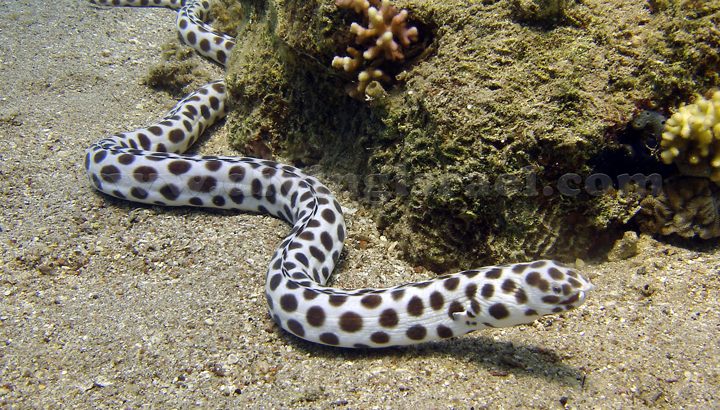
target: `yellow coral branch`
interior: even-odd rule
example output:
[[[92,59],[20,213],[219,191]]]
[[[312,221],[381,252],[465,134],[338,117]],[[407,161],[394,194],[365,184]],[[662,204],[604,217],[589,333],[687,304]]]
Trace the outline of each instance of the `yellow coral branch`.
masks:
[[[660,144],[661,148],[660,157],[663,162],[667,164],[675,163],[683,174],[687,175],[708,177],[716,183],[720,183],[720,91],[715,91],[709,100],[699,96],[693,104],[683,105],[667,120]]]

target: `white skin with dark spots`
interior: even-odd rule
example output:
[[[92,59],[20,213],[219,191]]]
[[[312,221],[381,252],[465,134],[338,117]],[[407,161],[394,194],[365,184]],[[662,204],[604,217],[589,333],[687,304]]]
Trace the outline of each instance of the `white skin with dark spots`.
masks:
[[[266,295],[272,319],[285,330],[309,341],[333,346],[378,348],[414,344],[453,337],[488,327],[502,327],[528,323],[544,315],[567,311],[582,304],[592,284],[574,270],[549,260],[487,267],[388,288],[344,290],[325,286],[339,258],[346,232],[341,208],[329,190],[316,179],[291,166],[252,158],[183,155],[205,129],[226,114],[226,90],[221,80],[206,85],[183,99],[157,124],[104,139],[88,147],[84,167],[92,185],[103,193],[131,201],[164,206],[194,206],[266,213],[284,220],[294,227],[273,255],[266,277]],[[91,1],[95,4],[125,6],[161,6],[179,9],[177,25],[181,39],[222,65],[234,43],[233,39],[215,32],[202,22],[210,6],[204,1],[137,0]]]

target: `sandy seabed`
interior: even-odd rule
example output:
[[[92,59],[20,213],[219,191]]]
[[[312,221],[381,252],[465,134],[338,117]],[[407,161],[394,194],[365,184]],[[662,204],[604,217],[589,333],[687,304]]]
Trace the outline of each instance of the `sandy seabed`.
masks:
[[[630,408],[634,407],[707,408],[720,405],[720,251],[709,246],[678,247],[641,236],[638,255],[622,261],[585,265],[582,269],[597,286],[583,308],[526,326],[482,332],[440,343],[378,351],[353,351],[308,344],[279,330],[268,317],[263,292],[263,274],[274,248],[289,228],[267,216],[139,206],[96,194],[88,184],[82,169],[83,149],[104,135],[144,125],[163,115],[176,99],[143,86],[141,79],[158,57],[161,45],[175,41],[174,12],[163,9],[101,9],[82,1],[11,0],[0,3],[0,236],[2,247],[0,294],[0,405],[4,407],[152,407],[383,408]],[[345,254],[335,284],[344,287],[387,286],[432,275],[421,268],[409,266],[397,257],[397,244],[380,236],[366,210],[332,185],[346,209],[349,232]],[[199,152],[232,155],[220,127]]]

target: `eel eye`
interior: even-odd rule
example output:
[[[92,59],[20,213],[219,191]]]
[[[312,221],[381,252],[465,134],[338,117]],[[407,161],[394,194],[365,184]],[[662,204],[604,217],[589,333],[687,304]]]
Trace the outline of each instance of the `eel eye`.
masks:
[[[562,292],[562,288],[558,285],[553,285],[552,287],[552,291],[556,294],[560,294]]]

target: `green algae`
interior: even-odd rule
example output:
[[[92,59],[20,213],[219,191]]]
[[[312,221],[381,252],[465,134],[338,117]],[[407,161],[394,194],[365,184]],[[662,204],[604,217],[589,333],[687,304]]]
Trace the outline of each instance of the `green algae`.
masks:
[[[228,66],[228,82],[236,109],[229,119],[232,144],[249,153],[266,157],[283,156],[298,164],[320,164],[353,190],[375,213],[380,227],[398,242],[407,257],[438,271],[487,262],[536,257],[583,258],[606,250],[637,210],[637,201],[627,200],[613,192],[597,193],[582,189],[561,195],[560,180],[570,173],[586,178],[601,167],[614,180],[617,174],[636,170],[630,156],[616,158],[612,167],[598,162],[608,151],[619,152],[618,136],[640,107],[671,107],[694,93],[718,85],[718,2],[652,2],[648,5],[629,0],[572,2],[556,1],[396,1],[397,6],[409,9],[427,48],[398,69],[397,84],[386,88],[387,96],[369,101],[355,101],[345,93],[350,79],[330,68],[330,61],[352,43],[347,28],[356,18],[351,11],[337,11],[331,1],[290,1],[242,2],[242,20],[237,24],[239,41]],[[542,10],[547,3],[556,9]]]

